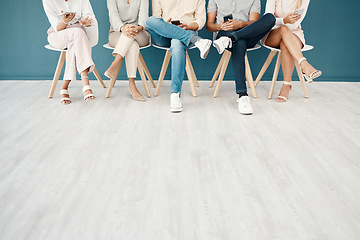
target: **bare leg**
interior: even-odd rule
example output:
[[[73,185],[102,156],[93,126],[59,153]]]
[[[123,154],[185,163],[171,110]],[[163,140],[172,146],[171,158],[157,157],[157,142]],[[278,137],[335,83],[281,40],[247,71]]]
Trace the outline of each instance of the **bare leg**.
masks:
[[[134,97],[141,97],[142,95],[138,90],[135,83],[135,78],[129,78],[129,89],[131,93]]]
[[[280,43],[282,66],[284,81],[287,82],[291,82],[292,75],[294,68],[295,60],[286,46],[282,40]],[[286,85],[284,83],[278,96],[282,96],[288,99],[291,88],[291,85]],[[276,100],[278,102],[285,102],[286,100],[278,97]]]
[[[88,69],[84,70],[84,71],[80,73],[82,80],[82,84],[83,86],[90,85],[89,81],[88,76],[89,69]],[[84,92],[84,96],[88,94],[92,94],[93,93],[91,89],[89,89]],[[96,98],[93,96],[91,96],[87,98],[88,100],[88,98],[92,99]]]
[[[70,80],[64,80],[61,87],[62,90],[67,90],[70,82]],[[71,103],[71,101],[69,100],[64,100],[60,103],[67,104]],[[61,97],[68,97],[69,99],[69,94],[62,94]]]
[[[304,57],[301,51],[303,45],[299,38],[294,34],[292,32],[287,26],[281,26],[281,27],[277,29],[272,31],[266,41],[265,44],[271,47],[279,48],[281,42],[284,42],[290,53],[295,59],[296,61],[300,61],[298,60]],[[301,64],[302,71],[307,75],[309,75],[315,71],[317,70],[305,60]]]
[[[112,76],[114,76],[116,73],[116,69],[117,71],[118,66],[122,64],[124,57],[119,54],[115,54],[115,58],[111,65],[107,70],[108,73]]]

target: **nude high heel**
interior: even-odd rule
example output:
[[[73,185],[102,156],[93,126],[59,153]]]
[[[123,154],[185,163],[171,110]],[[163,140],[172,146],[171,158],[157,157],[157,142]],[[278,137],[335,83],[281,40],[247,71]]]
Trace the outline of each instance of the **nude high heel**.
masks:
[[[138,97],[135,97],[133,93],[132,94],[131,90],[129,86],[128,89],[133,99],[137,101],[145,102],[146,101],[144,97],[142,95]]]
[[[320,70],[316,70],[309,75],[307,75],[302,71],[303,76],[304,76],[309,83],[313,82],[314,79],[320,77],[322,73]],[[299,59],[298,63],[301,69],[301,64],[303,61],[307,61],[308,60],[304,57]]]
[[[285,102],[289,99],[287,97],[279,95],[276,99],[276,102],[281,103]],[[283,84],[284,85],[289,85],[290,87],[290,91],[292,87],[292,82],[288,82],[284,81]]]

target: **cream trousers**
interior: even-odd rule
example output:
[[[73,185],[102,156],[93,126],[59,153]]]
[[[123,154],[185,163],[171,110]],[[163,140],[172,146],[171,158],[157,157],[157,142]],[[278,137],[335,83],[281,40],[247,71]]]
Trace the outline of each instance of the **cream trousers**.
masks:
[[[112,55],[118,54],[125,58],[126,67],[128,78],[136,78],[136,74],[138,63],[140,47],[143,47],[149,44],[150,35],[147,31],[143,31],[138,34],[135,38],[130,38],[120,32],[114,31],[109,34],[109,42],[110,46],[115,48]]]
[[[58,49],[63,49],[67,48],[66,57],[66,65],[63,80],[76,80],[76,72],[80,73],[89,68],[89,72],[92,72],[95,66],[92,60],[91,53],[91,47],[87,36],[85,32],[82,28],[80,24],[76,24],[61,31],[49,33],[48,37],[48,41],[51,46]]]

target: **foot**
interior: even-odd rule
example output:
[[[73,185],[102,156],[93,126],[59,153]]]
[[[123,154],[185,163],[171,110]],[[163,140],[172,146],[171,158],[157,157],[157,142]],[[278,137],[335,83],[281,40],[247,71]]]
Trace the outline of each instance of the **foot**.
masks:
[[[112,63],[110,67],[105,71],[104,75],[110,79],[112,79],[114,77],[116,70],[116,64]]]
[[[231,48],[232,46],[232,42],[230,38],[228,37],[222,36],[224,37],[221,37],[213,42],[213,46],[217,49],[218,53],[221,54],[225,51],[226,48]]]
[[[71,102],[71,101],[68,90],[66,89],[62,89],[60,90],[61,98],[61,103],[67,105],[65,104],[70,104]]]
[[[310,82],[314,81],[312,80],[318,77],[322,74],[322,72],[314,68],[306,59],[307,58],[302,58],[299,60],[299,64],[303,73],[306,77],[309,82]]]
[[[212,41],[207,39],[199,39],[199,40],[195,42],[195,46],[199,49],[200,53],[200,57],[203,59],[205,59],[207,56],[209,52],[211,45]]]
[[[291,86],[291,82],[284,82],[283,86],[282,87],[278,97],[276,98],[276,102],[283,103],[281,102],[286,102],[289,96],[290,91],[292,87]]]
[[[128,88],[131,95],[134,100],[139,101],[145,102],[146,101],[144,97],[142,95],[138,90],[136,87],[135,83],[129,83],[129,88]]]
[[[238,104],[238,109],[241,114],[246,115],[251,115],[253,112],[253,110],[250,103],[250,98],[247,96],[242,96],[237,100]]]
[[[83,87],[84,100],[87,101],[89,101],[95,99],[95,97],[91,89],[90,85],[87,85]]]
[[[171,93],[170,98],[170,112],[177,113],[175,112],[180,112],[184,109],[183,108],[180,98],[180,93]]]

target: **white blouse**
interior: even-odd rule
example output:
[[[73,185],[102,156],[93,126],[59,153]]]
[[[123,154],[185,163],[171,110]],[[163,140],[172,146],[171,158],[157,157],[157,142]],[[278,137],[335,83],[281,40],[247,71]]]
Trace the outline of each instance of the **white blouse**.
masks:
[[[298,21],[293,24],[285,24],[283,18],[276,18],[276,23],[273,29],[276,29],[283,25],[290,27],[288,28],[293,30],[299,28],[301,23],[305,17],[307,12],[308,6],[310,2],[310,0],[302,0],[302,3],[299,9],[304,9],[304,11],[301,15],[301,17]],[[297,1],[298,0],[280,0],[283,13],[287,15],[291,12],[294,5],[296,5]],[[270,13],[274,14],[275,10],[276,0],[267,0],[266,6],[265,13]]]
[[[98,42],[98,25],[89,0],[68,0],[67,2],[64,0],[42,0],[44,9],[50,23],[53,31],[57,32],[57,25],[61,22],[62,18],[61,14],[67,12],[76,12],[74,19],[69,22],[68,25],[73,25],[79,23],[83,19],[88,16],[92,21],[94,25],[89,27],[83,27],[89,39],[91,46],[95,46]]]

